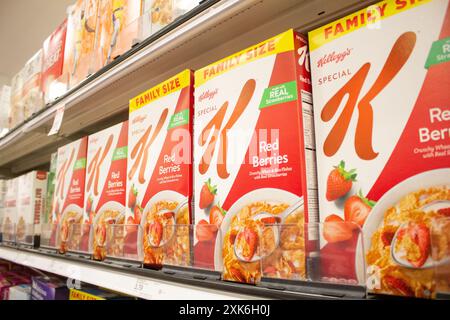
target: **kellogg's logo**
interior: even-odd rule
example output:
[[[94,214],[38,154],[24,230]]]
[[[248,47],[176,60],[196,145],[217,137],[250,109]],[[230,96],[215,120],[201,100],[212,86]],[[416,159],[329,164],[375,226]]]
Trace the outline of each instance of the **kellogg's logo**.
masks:
[[[203,93],[199,96],[199,102],[201,102],[206,99],[211,100],[215,97],[214,96],[218,94],[218,88],[217,88],[213,90],[208,90]]]
[[[338,53],[337,54],[334,50],[332,53],[326,54],[321,58],[318,60],[317,65],[318,68],[322,67],[326,64],[333,62],[337,64],[338,63],[342,62],[347,57],[350,55],[353,49],[351,48],[347,48],[346,50]]]

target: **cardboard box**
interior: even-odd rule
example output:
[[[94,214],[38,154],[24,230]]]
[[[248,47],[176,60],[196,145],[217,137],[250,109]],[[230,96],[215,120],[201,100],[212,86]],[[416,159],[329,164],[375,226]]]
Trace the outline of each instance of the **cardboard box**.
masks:
[[[29,59],[25,65],[24,70],[24,80],[22,92],[23,97],[24,101],[24,119],[26,120],[41,109],[44,105],[43,96],[41,88],[42,69],[42,65],[43,59],[42,49],[40,49],[33,57]]]
[[[11,83],[11,106],[9,116],[9,129],[13,129],[24,121],[24,105],[23,92],[22,92],[24,80],[23,75],[23,69],[12,78]]]
[[[7,272],[2,274],[0,278],[0,300],[9,300],[9,297],[10,289],[15,286],[22,284],[26,284],[30,283],[30,279],[26,276],[20,272],[16,272],[10,271],[12,272]]]
[[[105,258],[106,252],[105,244],[106,236],[106,224],[124,224],[125,220],[127,169],[127,161],[128,151],[127,147],[128,139],[128,121],[127,121],[104,130],[89,136],[88,143],[86,184],[85,191],[84,222],[93,225],[93,237],[89,240],[90,249],[93,253],[94,259],[101,260]]]
[[[55,188],[56,177],[57,163],[57,152],[51,154],[50,166],[50,170],[47,177],[47,184],[45,200],[45,205],[43,213],[41,219],[42,224],[48,224],[52,222],[52,201],[54,196]]]
[[[93,71],[97,71],[108,64],[111,60],[112,49],[111,48],[111,44],[113,32],[113,11],[112,0],[99,0],[99,9],[98,11],[102,13],[98,18],[95,41],[94,55],[93,60],[93,65],[92,67]]]
[[[17,205],[18,181],[17,177],[12,179],[7,180],[6,185],[6,194],[4,200],[4,213],[2,225],[2,238],[3,242],[15,242],[15,229],[16,227],[18,210]]]
[[[381,2],[310,32],[311,60],[318,171],[320,217],[324,224],[321,236],[322,276],[331,278],[363,282],[367,278],[367,286],[370,292],[405,296],[432,297],[435,291],[433,268],[422,269],[435,261],[430,252],[430,229],[434,221],[448,217],[450,198],[449,184],[450,170],[449,102],[450,72],[449,53],[450,20],[449,1],[388,1]],[[436,239],[445,243],[446,234],[441,233]],[[359,237],[362,228],[363,240]]]
[[[32,281],[31,300],[68,300],[69,296],[69,290],[66,282],[59,278],[53,277],[33,277]]]
[[[5,210],[5,198],[7,190],[7,180],[0,180],[0,242],[2,241],[1,239],[1,235],[3,231],[3,229],[2,225],[4,220]],[[1,260],[0,262],[1,264]],[[1,268],[0,270],[1,272]]]
[[[29,284],[19,284],[21,285],[14,286],[9,288],[8,300],[16,300],[14,301],[23,300],[30,300],[31,296],[31,285]]]
[[[113,0],[113,25],[112,23],[113,30],[111,42],[111,58],[114,59],[128,51],[138,40],[139,26],[141,11],[141,0]]]
[[[92,63],[95,40],[95,33],[97,22],[98,0],[77,0],[76,3],[68,8],[68,21],[64,62],[65,68],[64,74],[68,74],[69,88],[73,88],[85,79],[91,72]]]
[[[194,166],[195,214],[195,263],[196,267],[223,269],[223,279],[251,283],[258,282],[261,276],[278,278],[301,279],[306,278],[306,261],[313,250],[317,235],[314,229],[304,235],[304,225],[317,220],[315,179],[314,174],[314,142],[312,138],[312,115],[310,77],[306,62],[308,50],[306,39],[290,30],[218,61],[195,72]],[[290,227],[280,228],[279,224],[290,224]],[[258,216],[262,211],[273,215]],[[284,219],[280,218],[283,211],[288,216]],[[275,226],[265,226],[273,222]]]
[[[144,254],[144,264],[155,266],[163,264],[190,265],[190,252],[189,227],[175,228],[173,224],[188,225],[191,220],[190,205],[192,194],[191,159],[191,139],[193,95],[193,79],[191,70],[186,70],[161,83],[130,100],[129,131],[129,151],[127,194],[127,223],[140,224],[144,235],[142,247]]]
[[[42,91],[44,95],[44,102],[47,103],[51,102],[58,97],[62,96],[67,90],[67,81],[62,78],[63,73],[64,61],[67,26],[67,19],[65,19],[63,23],[43,42],[43,57],[42,80],[41,82],[42,86]]]
[[[18,177],[17,213],[16,236],[17,242],[22,244],[33,245],[35,244],[35,237],[40,235],[41,227],[41,215],[44,210],[44,206],[47,183],[47,172],[43,171],[33,171]]]
[[[9,118],[11,106],[11,87],[9,86],[3,85],[5,86],[0,87],[0,138],[4,136],[9,130],[10,129],[9,122]]]
[[[83,222],[84,206],[84,196],[85,184],[86,166],[87,146],[88,138],[84,137],[58,149],[55,190],[52,211],[52,221],[57,227],[55,236],[57,245],[61,253],[67,251],[69,229],[71,224],[80,224]]]

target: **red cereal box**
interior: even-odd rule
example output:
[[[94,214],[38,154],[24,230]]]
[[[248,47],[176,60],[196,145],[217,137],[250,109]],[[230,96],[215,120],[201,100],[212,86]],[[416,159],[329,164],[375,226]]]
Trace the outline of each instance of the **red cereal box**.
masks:
[[[256,284],[262,276],[271,278],[302,279],[306,277],[306,260],[313,243],[317,237],[316,232],[305,232],[305,224],[316,221],[314,173],[314,142],[312,136],[312,112],[306,39],[290,30],[214,63],[195,72],[194,162],[195,218],[196,225],[194,254],[196,267],[223,270],[223,279]]]
[[[353,279],[366,284],[371,292],[404,296],[433,297],[435,292],[434,269],[448,257],[448,251],[442,247],[449,243],[450,175],[450,111],[449,107],[450,69],[450,12],[448,0],[423,1],[399,1],[389,0],[380,2],[310,32],[311,59],[317,153],[320,218],[324,225],[321,235],[321,272],[324,277],[347,280]],[[447,228],[434,229],[434,224],[447,218]]]

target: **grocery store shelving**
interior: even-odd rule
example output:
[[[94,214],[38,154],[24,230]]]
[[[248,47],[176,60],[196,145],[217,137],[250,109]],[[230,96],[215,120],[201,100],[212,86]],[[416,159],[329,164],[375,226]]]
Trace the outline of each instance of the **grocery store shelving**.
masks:
[[[129,99],[139,93],[185,68],[196,69],[250,45],[291,28],[304,32],[361,8],[376,1],[346,0],[221,0],[206,0],[198,7],[181,18],[174,24],[162,30],[136,46],[122,57],[92,76],[29,120],[16,128],[0,140],[0,176],[16,176],[26,171],[48,165],[51,153],[56,151],[58,147],[81,137],[127,119]],[[55,112],[60,106],[65,106],[64,118],[59,134],[47,137]]]
[[[318,286],[308,285],[309,290],[302,290],[292,291],[273,286],[263,287],[223,281],[206,276],[200,272],[193,274],[182,272],[178,275],[162,270],[145,269],[131,265],[115,264],[94,261],[86,258],[53,254],[35,249],[19,248],[0,245],[0,258],[19,264],[62,276],[70,279],[69,284],[75,285],[76,281],[87,283],[125,294],[149,300],[186,300],[219,300],[263,299],[267,298],[274,299],[325,299],[332,300],[344,298],[362,298],[360,289],[352,294],[351,290],[346,290],[344,285],[338,288],[334,285],[320,284]]]

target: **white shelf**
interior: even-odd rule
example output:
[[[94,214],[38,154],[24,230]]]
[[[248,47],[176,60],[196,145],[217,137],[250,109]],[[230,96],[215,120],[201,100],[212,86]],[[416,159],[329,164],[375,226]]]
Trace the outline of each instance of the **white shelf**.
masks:
[[[95,265],[56,258],[37,253],[27,252],[5,247],[0,247],[0,258],[22,265],[56,274],[65,277],[94,285],[125,294],[149,300],[220,300],[261,299],[260,297],[216,290],[177,283],[133,274],[109,269],[100,265]]]
[[[51,153],[56,151],[58,147],[84,135],[92,133],[128,118],[128,99],[186,68],[196,69],[290,28],[305,32],[339,17],[366,6],[376,1],[370,0],[226,0],[221,0],[166,34],[147,45],[91,81],[85,84],[0,140],[0,176],[14,176],[49,163]],[[56,108],[65,105],[66,110],[60,133],[56,136],[48,137],[47,133],[51,126]]]

